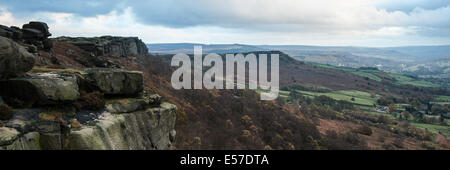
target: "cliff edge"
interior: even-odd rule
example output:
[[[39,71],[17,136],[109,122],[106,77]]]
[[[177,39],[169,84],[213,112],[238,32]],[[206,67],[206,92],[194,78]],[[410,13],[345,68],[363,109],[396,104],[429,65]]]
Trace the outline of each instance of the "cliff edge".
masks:
[[[176,106],[166,102],[157,94],[151,94],[145,90],[145,80],[142,72],[123,69],[122,64],[108,60],[109,57],[134,57],[147,54],[147,48],[143,42],[134,37],[114,37],[108,36],[92,38],[76,38],[62,37],[54,39],[49,39],[50,34],[47,24],[40,22],[30,22],[21,28],[0,26],[0,149],[24,150],[47,149],[55,150],[64,149],[78,150],[82,149],[105,150],[139,150],[170,149],[175,139]],[[61,56],[61,49],[54,48],[54,42],[73,47],[65,49]]]

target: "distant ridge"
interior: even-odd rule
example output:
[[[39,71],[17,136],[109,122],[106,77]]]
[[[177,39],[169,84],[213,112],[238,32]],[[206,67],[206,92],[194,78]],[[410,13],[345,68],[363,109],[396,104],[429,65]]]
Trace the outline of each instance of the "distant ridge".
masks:
[[[438,59],[444,57],[450,56],[450,45],[439,45],[435,46],[410,46],[392,47],[383,48],[386,49],[393,50],[413,56],[419,60],[424,59],[429,60],[433,60]]]
[[[314,51],[320,51],[345,52],[357,55],[369,57],[373,57],[396,60],[417,60],[421,61],[426,60],[433,60],[445,57],[450,55],[450,45],[422,46],[409,46],[387,47],[369,47],[347,46],[323,46],[301,45],[259,45],[237,44],[213,44],[191,43],[156,43],[152,44],[147,44],[150,53],[163,54],[174,54],[182,52],[185,53],[193,53],[193,47],[197,45],[202,45],[204,53],[211,53],[244,52],[258,51],[277,50],[282,51],[296,57],[297,52]]]
[[[280,51],[300,61],[356,68],[363,67],[376,67],[381,70],[389,72],[401,73],[413,75],[421,77],[447,78],[449,67],[450,45],[426,46],[410,46],[388,47],[368,47],[346,46],[323,46],[301,45],[258,45],[236,44],[212,44],[190,43],[156,43],[147,45],[151,54],[174,54],[181,53],[192,54],[195,45],[202,45],[204,54],[211,53],[245,53],[257,51]]]
[[[193,54],[193,52],[194,46],[198,46],[201,45],[202,47],[203,53],[238,53],[242,52],[242,53],[254,51],[264,51],[266,50],[255,46],[242,44],[210,44],[188,43],[165,43],[159,44],[155,43],[157,44],[147,44],[150,53],[155,54],[175,54],[180,53]]]

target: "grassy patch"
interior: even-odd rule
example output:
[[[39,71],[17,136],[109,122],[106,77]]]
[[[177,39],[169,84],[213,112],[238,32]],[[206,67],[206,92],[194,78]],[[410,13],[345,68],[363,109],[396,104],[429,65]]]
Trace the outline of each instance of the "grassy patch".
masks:
[[[71,69],[57,69],[51,68],[37,67],[33,67],[28,73],[34,74],[39,73],[45,73],[56,72],[67,73],[78,74],[82,74],[83,72],[79,70]]]
[[[410,85],[422,87],[440,87],[440,85],[438,84],[419,79],[399,74],[393,73],[389,73],[385,74],[383,71],[375,70],[363,70],[354,68],[342,67],[335,66],[323,64],[314,63],[310,63],[314,65],[325,68],[335,69],[345,71],[345,72],[349,72],[356,75],[380,82],[381,82],[383,78],[381,74],[390,76],[396,80],[395,83],[399,85]]]
[[[401,74],[389,73],[389,75],[396,79],[396,84],[405,85],[410,85],[424,87],[438,87],[440,86],[431,82],[426,81],[402,75]]]
[[[341,67],[329,65],[324,64],[312,63],[312,64],[320,67],[334,69],[341,70],[346,72],[350,72],[351,73],[362,77],[366,77],[373,80],[381,82],[383,80],[377,75],[382,71],[374,70],[361,70],[354,68],[345,67]]]
[[[324,95],[332,98],[336,100],[343,100],[351,102],[358,105],[368,106],[372,106],[375,104],[376,104],[377,97],[373,98],[372,99],[370,93],[354,90],[341,90],[339,91],[334,91],[326,93],[314,93],[315,97],[316,96]],[[302,93],[305,91],[301,91]]]
[[[430,102],[431,104],[435,104],[445,106],[446,105],[450,105],[450,102]]]
[[[363,77],[367,77],[367,78],[380,82],[383,80],[377,75],[379,72],[380,71],[364,70],[363,70],[361,71],[351,71],[351,73],[352,73],[359,76]]]
[[[447,102],[450,102],[450,96],[439,96],[435,98],[436,101],[440,101],[445,102],[443,101]]]
[[[376,100],[380,97],[379,95],[375,95],[373,99],[371,94],[366,92],[354,90],[343,90],[327,92],[314,92],[308,91],[298,90],[296,91],[302,94],[306,97],[314,97],[324,95],[332,98],[336,100],[344,100],[353,103],[357,105],[369,107],[373,107],[374,104],[376,104]],[[280,91],[280,95],[285,96],[289,96],[289,92],[287,91]]]
[[[411,125],[413,125],[419,128],[428,130],[429,131],[433,133],[438,133],[443,135],[447,137],[449,137],[450,135],[450,126],[441,125],[431,124],[427,124],[421,123],[411,122]]]

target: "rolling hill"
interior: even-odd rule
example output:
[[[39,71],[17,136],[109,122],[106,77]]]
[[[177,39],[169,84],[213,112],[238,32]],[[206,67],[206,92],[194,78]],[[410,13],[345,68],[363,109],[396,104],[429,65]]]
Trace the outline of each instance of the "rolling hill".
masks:
[[[262,49],[251,45],[237,44],[208,44],[188,43],[170,43],[166,44],[147,44],[150,53],[155,54],[175,54],[180,53],[193,54],[194,45],[195,46],[202,46],[203,53],[238,53],[254,51],[260,51],[264,49]]]
[[[431,81],[439,81],[450,82],[448,73],[449,69],[448,57],[450,54],[450,46],[416,46],[394,47],[382,47],[378,48],[366,47],[338,46],[317,46],[295,45],[256,45],[234,44],[205,44],[183,43],[174,43],[172,44],[148,44],[150,53],[157,54],[168,54],[185,53],[192,54],[194,46],[199,45],[203,46],[203,53],[244,53],[252,51],[280,51],[289,55],[298,60],[308,62],[356,68],[363,67],[375,67],[381,70],[394,73],[400,73],[423,78],[427,78]]]

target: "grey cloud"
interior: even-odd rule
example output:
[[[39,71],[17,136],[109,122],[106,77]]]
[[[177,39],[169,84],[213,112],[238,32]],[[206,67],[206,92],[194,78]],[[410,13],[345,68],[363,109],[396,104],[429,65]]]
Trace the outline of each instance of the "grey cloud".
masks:
[[[341,22],[341,18],[334,16],[334,12],[340,12],[348,9],[337,9],[340,4],[335,1],[327,1],[329,6],[319,5],[324,3],[309,4],[315,9],[295,8],[295,6],[303,6],[303,2],[308,5],[311,1],[277,1],[259,0],[261,1],[214,0],[122,0],[100,0],[96,1],[78,0],[18,0],[0,2],[0,6],[4,6],[16,15],[35,12],[59,12],[74,13],[80,16],[94,16],[100,14],[105,14],[114,10],[120,11],[128,7],[131,7],[137,21],[147,25],[160,25],[175,28],[180,28],[198,26],[215,26],[229,28],[237,28],[261,31],[309,31],[313,30],[320,31],[324,30],[329,32],[334,30],[361,29],[360,26],[364,27],[366,23],[360,25],[359,21]],[[448,0],[387,0],[376,3],[376,7],[381,9],[407,11],[402,17],[394,19],[389,23],[385,23],[384,14],[377,14],[369,17],[377,17],[383,23],[375,23],[367,22],[366,29],[377,29],[386,26],[406,26],[447,27],[450,23],[447,17],[450,13],[450,9],[444,10],[438,10],[450,4]],[[271,5],[278,5],[282,5],[270,9]],[[267,12],[272,12],[267,15],[263,15]],[[350,13],[350,16],[359,14]],[[354,16],[351,20],[359,17]],[[347,1],[341,3],[352,3]]]
[[[100,14],[105,14],[118,7],[118,5],[122,4],[123,0],[101,0],[97,1],[87,0],[38,0],[40,1],[34,0],[8,0],[0,2],[0,6],[6,7],[9,10],[13,12],[18,14],[25,13],[27,14],[37,12],[57,12],[74,13],[83,16],[92,16]]]
[[[445,7],[450,5],[450,1],[448,0],[381,0],[383,1],[379,1],[375,2],[376,6],[379,8],[385,9],[389,11],[402,11],[408,13],[412,12],[414,9],[419,8],[427,10],[434,10],[440,8]]]

